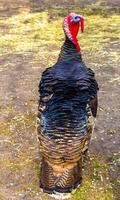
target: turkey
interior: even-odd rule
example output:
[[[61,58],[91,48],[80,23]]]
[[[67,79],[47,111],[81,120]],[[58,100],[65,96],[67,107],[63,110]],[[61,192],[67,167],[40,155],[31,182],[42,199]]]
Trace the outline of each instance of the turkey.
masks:
[[[57,61],[55,65],[47,69],[43,72],[39,86],[39,92],[40,96],[39,100],[38,113],[39,124],[38,125],[38,136],[40,143],[40,149],[42,158],[40,178],[40,186],[44,192],[51,194],[59,195],[71,193],[75,189],[81,184],[82,178],[82,166],[83,154],[87,151],[94,126],[93,120],[96,116],[97,112],[97,107],[98,103],[97,97],[98,85],[95,79],[94,72],[89,68],[87,68],[82,59],[81,54],[80,46],[77,39],[77,35],[80,28],[83,33],[84,27],[84,17],[80,15],[73,13],[69,13],[65,18],[63,24],[63,28],[65,35],[65,41],[62,47]]]

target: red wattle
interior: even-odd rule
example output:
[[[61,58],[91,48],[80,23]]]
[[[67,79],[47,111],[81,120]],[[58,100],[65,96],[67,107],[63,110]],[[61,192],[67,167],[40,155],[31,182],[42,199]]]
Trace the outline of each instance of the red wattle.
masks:
[[[82,16],[80,16],[80,22],[78,23],[74,23],[72,20],[73,14],[75,13],[70,13],[69,15],[65,17],[63,25],[63,30],[64,28],[65,33],[70,40],[74,43],[78,52],[80,51],[80,46],[77,39],[77,36],[80,26],[81,28],[82,33],[84,30],[84,17]]]
[[[81,32],[84,32],[84,17],[82,15],[80,19],[82,20],[80,20]]]

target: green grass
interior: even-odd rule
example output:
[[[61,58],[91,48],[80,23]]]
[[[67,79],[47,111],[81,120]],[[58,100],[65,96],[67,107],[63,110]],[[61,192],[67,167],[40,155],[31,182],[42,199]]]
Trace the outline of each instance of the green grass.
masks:
[[[109,168],[107,164],[104,163],[101,157],[94,156],[96,157],[91,157],[89,161],[89,159],[86,160],[86,167],[84,167],[83,177],[83,181],[82,185],[78,188],[76,192],[73,196],[73,200],[90,200],[88,199],[95,200],[113,200],[114,198],[114,193],[113,193],[111,184],[109,181],[108,168]]]

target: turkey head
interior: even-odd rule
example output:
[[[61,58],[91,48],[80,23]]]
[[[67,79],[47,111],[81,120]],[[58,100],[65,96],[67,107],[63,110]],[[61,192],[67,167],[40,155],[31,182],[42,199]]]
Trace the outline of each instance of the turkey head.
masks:
[[[77,35],[79,30],[79,28],[81,28],[81,32],[85,31],[84,30],[84,17],[80,15],[78,15],[74,13],[69,13],[64,19],[63,25],[63,29],[65,33],[65,34],[68,38],[70,40],[74,43],[78,52],[80,51],[80,46],[77,39]]]

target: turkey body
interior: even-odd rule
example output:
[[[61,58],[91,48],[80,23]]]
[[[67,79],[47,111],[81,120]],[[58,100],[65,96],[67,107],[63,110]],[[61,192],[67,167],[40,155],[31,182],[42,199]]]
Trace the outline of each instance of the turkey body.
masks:
[[[97,94],[98,86],[96,81],[92,70],[86,67],[81,58],[81,54],[76,54],[72,57],[68,56],[66,60],[66,56],[62,54],[58,60],[58,61],[53,67],[49,68],[43,72],[40,84],[39,85],[40,98],[39,103],[39,111],[38,116],[40,120],[38,128],[38,132],[40,143],[40,147],[42,158],[41,170],[40,187],[43,188],[43,191],[49,193],[69,193],[81,183],[82,177],[82,156],[84,151],[88,148],[88,144],[93,130],[93,124],[91,118],[96,117],[97,107]]]

